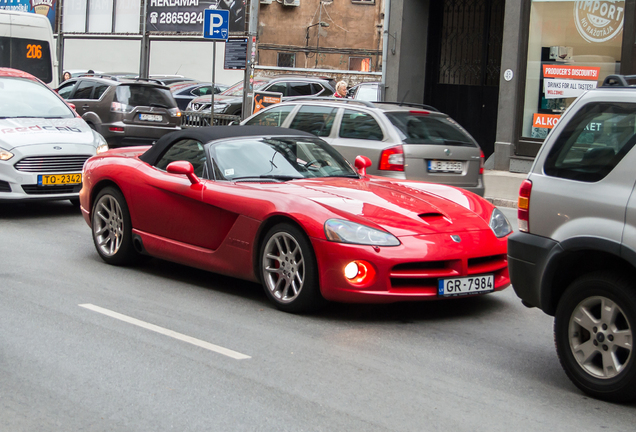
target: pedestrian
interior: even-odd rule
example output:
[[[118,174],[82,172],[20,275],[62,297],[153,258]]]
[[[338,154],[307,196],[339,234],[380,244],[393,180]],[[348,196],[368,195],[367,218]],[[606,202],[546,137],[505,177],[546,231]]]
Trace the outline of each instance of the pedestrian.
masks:
[[[63,82],[68,80],[71,79],[72,76],[70,72],[66,71],[64,71],[62,80]]]
[[[347,98],[347,83],[344,81],[339,81],[336,85],[336,91],[334,95],[335,98]]]

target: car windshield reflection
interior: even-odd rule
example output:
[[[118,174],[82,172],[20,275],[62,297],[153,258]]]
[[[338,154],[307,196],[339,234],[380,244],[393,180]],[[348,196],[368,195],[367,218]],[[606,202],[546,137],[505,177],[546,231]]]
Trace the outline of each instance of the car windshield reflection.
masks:
[[[2,78],[0,81],[0,118],[74,118],[75,116],[71,110],[55,93],[46,87],[36,82],[30,80],[19,78]]]
[[[230,140],[213,145],[213,156],[215,176],[216,180],[247,181],[258,181],[262,179],[284,181],[307,178],[336,177],[347,177],[358,178],[357,173],[340,154],[320,139],[308,137],[277,138],[248,138]]]

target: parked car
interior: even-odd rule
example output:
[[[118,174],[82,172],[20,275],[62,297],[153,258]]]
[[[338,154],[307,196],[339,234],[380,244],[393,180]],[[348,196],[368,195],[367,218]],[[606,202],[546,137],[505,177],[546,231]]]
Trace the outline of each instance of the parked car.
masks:
[[[374,103],[331,98],[301,98],[277,104],[256,114],[241,123],[247,125],[267,125],[287,127],[311,133],[322,138],[333,146],[351,162],[360,154],[370,158],[374,164],[367,170],[371,174],[401,179],[418,180],[445,184],[463,188],[482,196],[484,192],[483,173],[484,155],[476,141],[453,119],[429,106],[421,105],[390,103]]]
[[[178,107],[182,110],[186,110],[187,107],[190,101],[199,96],[212,95],[212,83],[207,82],[180,82],[169,86],[170,89],[177,103]],[[224,84],[214,83],[214,94],[219,94],[228,89],[230,87]]]
[[[612,401],[636,400],[636,350],[634,346],[636,330],[636,196],[633,189],[636,182],[636,102],[636,88],[608,88],[604,87],[584,93],[570,106],[543,144],[527,178],[521,185],[518,206],[519,232],[509,238],[509,260],[512,282],[516,293],[526,306],[539,308],[554,318],[554,338],[559,359],[567,375],[578,388],[595,397]]]
[[[307,96],[330,96],[334,94],[335,90],[335,84],[332,80],[324,78],[289,75],[283,75],[275,77],[259,77],[254,79],[253,88],[256,90],[282,93],[284,101],[290,97]],[[235,115],[242,116],[243,88],[243,81],[239,81],[221,94],[215,96],[214,103],[214,112],[220,114]],[[194,99],[188,104],[187,109],[189,111],[209,112],[211,105],[211,95],[198,97]]]
[[[118,147],[131,145],[150,144],[168,132],[180,130],[181,112],[168,88],[151,80],[125,79],[102,75],[96,75],[70,79],[63,83],[57,90],[60,96],[74,104],[77,112],[90,126],[105,137],[110,147]]]
[[[324,300],[377,303],[441,299],[463,295],[477,295],[502,290],[509,285],[505,241],[512,228],[501,211],[487,201],[471,193],[441,185],[368,176],[365,172],[371,161],[362,156],[355,161],[359,174],[340,154],[320,138],[301,131],[278,128],[248,126],[186,129],[163,137],[151,148],[111,151],[90,159],[84,167],[84,186],[80,195],[83,216],[90,227],[98,255],[109,264],[122,265],[133,262],[140,253],[255,282],[261,281],[268,297],[278,308],[296,313],[320,307]]]
[[[77,204],[82,181],[82,168],[85,161],[91,156],[109,149],[103,137],[94,131],[53,91],[41,81],[26,72],[0,67],[0,154],[0,202],[14,202],[26,200],[61,200],[68,199]]]
[[[355,85],[348,90],[347,97],[356,100],[363,100],[373,102],[382,101],[380,83],[378,82],[366,82]]]

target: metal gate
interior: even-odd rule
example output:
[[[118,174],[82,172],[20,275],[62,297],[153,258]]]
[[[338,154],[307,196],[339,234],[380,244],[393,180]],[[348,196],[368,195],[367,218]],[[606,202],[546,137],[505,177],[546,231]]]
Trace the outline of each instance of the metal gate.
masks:
[[[503,33],[505,0],[438,0],[430,2],[429,40],[427,68],[424,103],[432,105],[448,114],[460,123],[479,143],[487,157],[493,153],[496,134],[499,82]]]

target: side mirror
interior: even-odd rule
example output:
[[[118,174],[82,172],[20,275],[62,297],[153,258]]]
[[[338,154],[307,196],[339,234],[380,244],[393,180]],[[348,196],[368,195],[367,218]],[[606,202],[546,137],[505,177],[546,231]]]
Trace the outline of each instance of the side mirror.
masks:
[[[355,160],[355,166],[358,170],[358,171],[361,176],[366,176],[366,168],[367,168],[372,165],[372,161],[367,157],[362,155],[358,155]]]
[[[192,184],[199,184],[200,182],[199,178],[194,174],[194,170],[192,164],[186,161],[176,161],[169,164],[166,169],[168,173],[182,175],[186,175]]]

